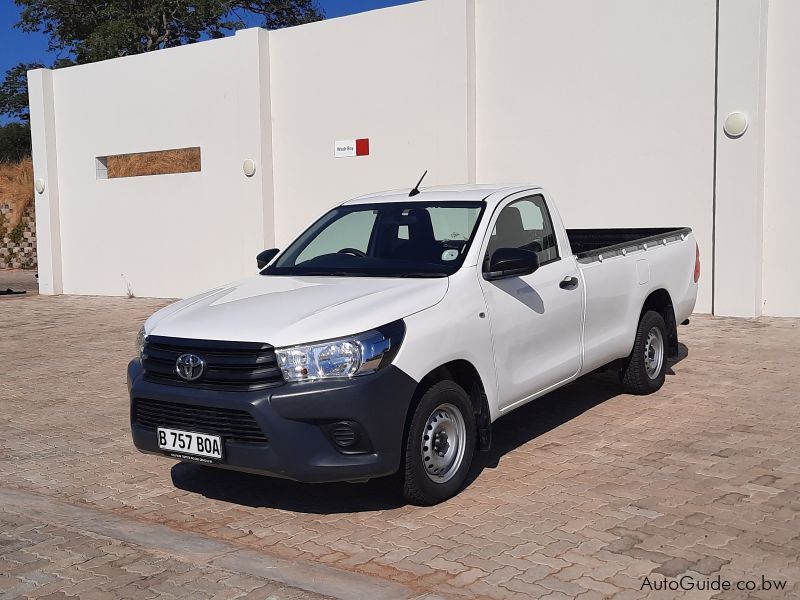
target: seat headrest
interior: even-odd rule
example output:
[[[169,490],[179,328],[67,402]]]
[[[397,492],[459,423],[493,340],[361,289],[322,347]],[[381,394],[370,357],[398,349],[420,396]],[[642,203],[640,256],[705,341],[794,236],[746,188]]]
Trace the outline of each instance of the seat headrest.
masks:
[[[413,218],[415,222],[409,223],[408,227],[410,240],[420,242],[431,242],[435,240],[434,231],[430,214],[426,209],[417,208],[409,210],[409,216]]]
[[[515,242],[523,240],[527,237],[524,227],[521,213],[518,208],[513,205],[502,210],[498,218],[496,225],[496,232],[498,237],[507,242]]]

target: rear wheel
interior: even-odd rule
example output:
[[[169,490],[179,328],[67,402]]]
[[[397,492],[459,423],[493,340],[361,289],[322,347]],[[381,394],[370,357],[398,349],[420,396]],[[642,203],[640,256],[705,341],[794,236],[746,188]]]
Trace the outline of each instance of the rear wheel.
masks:
[[[621,381],[626,391],[635,394],[649,394],[658,390],[664,384],[667,362],[667,331],[665,322],[662,316],[654,311],[647,311],[641,317],[637,330],[633,350],[621,372]]]
[[[402,479],[404,497],[411,503],[421,505],[432,505],[450,498],[460,490],[469,471],[476,444],[476,428],[474,412],[469,396],[462,388],[452,381],[440,381],[429,388],[422,396],[413,415],[405,445]]]

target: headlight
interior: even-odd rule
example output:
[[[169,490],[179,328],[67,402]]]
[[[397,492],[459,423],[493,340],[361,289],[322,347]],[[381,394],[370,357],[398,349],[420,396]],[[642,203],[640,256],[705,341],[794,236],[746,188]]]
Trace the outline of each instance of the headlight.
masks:
[[[396,321],[386,326],[361,334],[346,338],[317,343],[277,349],[276,353],[278,364],[285,380],[289,382],[312,381],[321,379],[346,378],[372,373],[391,362],[399,347],[405,331],[405,327],[402,321]]]
[[[140,359],[143,354],[146,337],[145,329],[143,326],[138,333],[136,338],[137,354]]]

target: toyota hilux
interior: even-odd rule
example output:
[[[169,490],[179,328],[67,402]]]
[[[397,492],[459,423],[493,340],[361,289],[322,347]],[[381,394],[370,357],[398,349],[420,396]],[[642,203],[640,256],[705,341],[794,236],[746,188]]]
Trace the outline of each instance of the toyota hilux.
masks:
[[[394,475],[407,501],[426,506],[455,495],[465,483],[474,452],[490,448],[493,422],[517,408],[600,367],[614,369],[627,393],[649,394],[663,386],[669,358],[678,352],[678,325],[688,318],[695,304],[700,273],[699,251],[690,228],[565,229],[552,198],[539,186],[468,186],[426,188],[373,194],[340,204],[318,219],[282,251],[270,249],[259,254],[257,275],[169,305],[148,318],[138,337],[138,355],[128,366],[132,438],[138,450],[186,461],[307,482],[356,481]]]

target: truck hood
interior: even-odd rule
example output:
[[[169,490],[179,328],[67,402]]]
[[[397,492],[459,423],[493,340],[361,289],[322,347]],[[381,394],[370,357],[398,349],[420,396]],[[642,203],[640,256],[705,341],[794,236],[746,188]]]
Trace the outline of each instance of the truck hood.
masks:
[[[426,309],[440,302],[448,288],[448,278],[290,277],[260,275],[177,302],[162,309],[149,318],[145,326],[147,334],[183,338],[267,343],[279,347],[335,338],[363,332]]]

